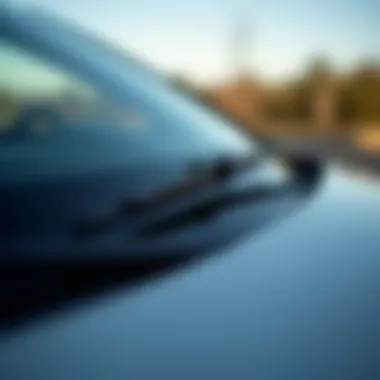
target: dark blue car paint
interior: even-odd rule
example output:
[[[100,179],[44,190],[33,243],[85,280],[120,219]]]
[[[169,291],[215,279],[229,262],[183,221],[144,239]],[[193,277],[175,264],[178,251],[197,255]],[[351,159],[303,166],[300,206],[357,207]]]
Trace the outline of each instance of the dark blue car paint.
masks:
[[[110,122],[97,122],[76,123],[56,116],[53,131],[45,138],[23,138],[19,133],[1,136],[0,181],[1,230],[0,255],[8,260],[36,258],[61,259],[67,257],[76,260],[101,256],[106,258],[157,255],[152,249],[174,255],[178,250],[187,252],[210,249],[249,229],[254,230],[250,223],[259,225],[284,213],[286,209],[296,207],[297,199],[279,200],[284,206],[272,207],[268,202],[255,206],[255,214],[242,207],[239,213],[227,215],[207,227],[197,226],[173,237],[158,239],[139,239],[134,236],[135,221],[124,218],[103,233],[81,241],[76,240],[75,229],[83,220],[97,218],[116,209],[122,201],[166,186],[186,176],[190,168],[198,161],[207,163],[222,156],[240,156],[259,149],[257,144],[228,122],[199,109],[190,100],[175,94],[158,76],[150,76],[129,58],[120,58],[86,37],[76,37],[78,33],[37,12],[19,11],[11,14],[2,33],[4,40],[49,60],[84,78],[118,104],[135,107],[149,120],[148,129],[138,131]],[[271,178],[287,176],[283,168],[269,164],[265,161],[259,168],[227,185],[227,190],[249,180],[254,186]],[[16,124],[21,126],[30,113],[22,114]]]
[[[124,281],[101,295],[80,300],[52,313],[33,317],[27,324],[0,332],[0,380],[21,379],[200,379],[357,379],[374,380],[380,378],[380,292],[379,259],[380,194],[378,181],[357,180],[337,167],[329,166],[323,179],[300,207],[287,209],[285,218],[272,218],[272,224],[258,233],[242,235],[227,246],[215,249],[212,254],[132,288]],[[115,185],[92,193],[85,202],[76,202],[68,184],[65,196],[72,201],[71,209],[87,215],[88,209],[97,204],[96,212],[105,211],[124,194],[125,179],[117,178]],[[176,170],[165,170],[166,176],[150,177],[156,186],[183,174],[186,160],[183,155]],[[267,169],[264,164],[261,180],[265,182],[270,174],[282,173],[282,169]],[[261,176],[253,171],[241,178],[253,177],[257,184]],[[48,192],[46,202],[53,201],[58,192]],[[137,192],[147,192],[152,184],[144,184]],[[62,204],[58,204],[54,211],[63,216]],[[272,204],[270,208],[277,214],[279,204]],[[106,198],[98,196],[104,192],[108,194]]]
[[[242,240],[232,248],[221,250],[216,255],[129,291],[126,285],[101,297],[84,302],[4,336],[1,341],[0,374],[1,379],[63,379],[154,378],[179,379],[209,378],[231,379],[377,379],[379,374],[379,336],[380,332],[378,227],[380,222],[380,198],[378,182],[356,182],[336,168],[332,168],[312,204],[258,236]]]

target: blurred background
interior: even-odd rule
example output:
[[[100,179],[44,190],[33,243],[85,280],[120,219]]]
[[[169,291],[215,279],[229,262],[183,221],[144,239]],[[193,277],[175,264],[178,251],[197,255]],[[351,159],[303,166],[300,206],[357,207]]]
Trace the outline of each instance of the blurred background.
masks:
[[[200,98],[203,102],[235,120],[250,131],[273,139],[281,148],[311,153],[321,156],[335,156],[347,162],[357,163],[380,170],[380,2],[376,0],[306,0],[302,1],[286,0],[253,1],[231,0],[142,0],[136,1],[114,0],[35,0],[28,2],[53,11],[95,31],[134,55],[148,62],[166,75],[176,85]]]

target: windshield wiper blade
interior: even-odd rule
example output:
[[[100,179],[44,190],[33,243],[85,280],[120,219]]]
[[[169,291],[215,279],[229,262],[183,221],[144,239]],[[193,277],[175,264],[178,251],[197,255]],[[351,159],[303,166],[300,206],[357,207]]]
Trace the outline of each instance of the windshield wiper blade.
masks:
[[[251,154],[242,156],[229,158],[223,157],[215,160],[210,163],[197,165],[193,170],[192,174],[182,180],[169,184],[169,185],[154,192],[145,198],[132,200],[128,199],[123,201],[114,209],[109,213],[98,218],[82,221],[76,228],[76,235],[81,238],[93,234],[100,233],[109,227],[110,225],[127,216],[135,216],[147,210],[152,210],[152,207],[159,207],[163,206],[167,203],[201,190],[207,188],[211,185],[222,182],[262,161],[263,157],[261,154]]]
[[[282,184],[280,185],[269,185],[251,188],[253,187],[238,191],[224,193],[212,199],[188,206],[186,209],[177,212],[163,217],[142,227],[139,231],[140,237],[152,237],[170,232],[187,227],[191,225],[209,221],[214,216],[224,209],[230,207],[236,206],[247,203],[255,203],[283,195],[287,194],[295,188],[290,184]]]
[[[139,229],[139,236],[146,238],[158,236],[197,224],[207,222],[214,216],[226,208],[237,206],[248,203],[256,203],[294,193],[298,191],[302,192],[311,190],[322,174],[321,164],[318,161],[308,158],[293,157],[288,159],[293,175],[288,181],[278,184],[274,184],[250,187],[236,191],[224,191],[210,199],[199,202],[188,206],[180,211],[164,216],[155,221],[151,222]]]
[[[104,231],[114,223],[128,215],[135,216],[158,207],[164,206],[175,199],[189,195],[215,182],[226,180],[232,175],[261,162],[264,156],[255,154],[231,160],[220,160],[213,164],[201,166],[195,174],[187,179],[170,185],[154,193],[146,198],[122,202],[118,207],[106,215],[88,220],[83,221],[76,226],[75,231],[76,236],[80,239]],[[178,227],[201,220],[205,220],[222,207],[240,202],[255,201],[288,191],[290,185],[282,184],[281,188],[269,186],[249,188],[243,191],[230,193],[219,196],[214,196],[205,203],[194,205],[178,214],[165,217],[146,227],[143,233],[152,234],[167,229],[175,228],[176,223]],[[288,157],[288,164],[293,174],[291,182],[291,186],[303,191],[312,189],[323,174],[321,162],[312,158],[302,157]]]
[[[121,212],[124,214],[137,214],[155,205],[161,205],[167,202],[205,188],[213,184],[224,182],[233,176],[247,169],[251,168],[256,164],[262,161],[263,156],[255,154],[252,154],[235,158],[222,157],[210,163],[198,165],[190,176],[180,181],[177,181],[155,192],[147,197],[142,199],[128,200],[121,203]]]

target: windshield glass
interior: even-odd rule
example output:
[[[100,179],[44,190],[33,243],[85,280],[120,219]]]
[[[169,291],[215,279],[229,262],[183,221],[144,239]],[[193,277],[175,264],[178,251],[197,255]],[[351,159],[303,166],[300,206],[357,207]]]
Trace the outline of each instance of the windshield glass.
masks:
[[[40,140],[31,139],[20,144],[7,140],[2,152],[8,151],[7,162],[16,160],[25,167],[26,162],[39,163],[39,170],[46,169],[50,173],[58,173],[60,168],[64,171],[89,170],[89,166],[99,170],[106,165],[133,165],[150,162],[157,157],[172,159],[178,157],[192,157],[209,159],[218,155],[242,154],[257,149],[257,145],[240,129],[177,89],[160,73],[126,54],[111,44],[86,33],[80,28],[71,25],[45,13],[29,12],[18,17],[21,33],[14,33],[13,40],[2,47],[2,62],[9,65],[1,70],[4,74],[0,81],[3,103],[11,102],[8,92],[12,89],[12,112],[4,112],[3,119],[8,120],[8,125],[3,126],[3,130],[12,130],[10,124],[20,126],[20,115],[28,114],[32,99],[40,109],[49,109],[48,128],[59,118],[59,127],[50,136],[54,138]],[[13,107],[15,94],[22,100],[21,106]],[[55,112],[60,117],[55,119],[50,111],[53,103]],[[38,79],[33,82],[27,78]],[[14,75],[9,75],[11,69]]]

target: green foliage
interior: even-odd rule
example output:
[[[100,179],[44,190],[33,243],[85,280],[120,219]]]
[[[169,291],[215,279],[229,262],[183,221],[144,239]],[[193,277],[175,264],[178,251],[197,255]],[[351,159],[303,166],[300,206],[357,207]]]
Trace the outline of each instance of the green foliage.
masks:
[[[363,68],[350,77],[342,87],[340,95],[340,106],[339,113],[343,122],[363,123],[380,122],[380,68]]]
[[[279,90],[275,91],[268,103],[267,114],[271,119],[288,121],[297,120],[304,120],[310,115],[310,109],[308,89],[307,85],[299,81],[288,84]]]

